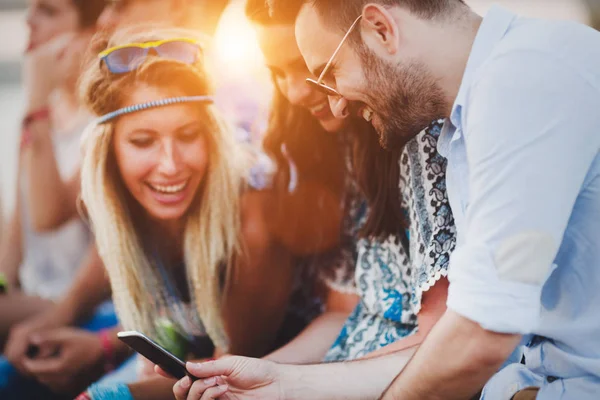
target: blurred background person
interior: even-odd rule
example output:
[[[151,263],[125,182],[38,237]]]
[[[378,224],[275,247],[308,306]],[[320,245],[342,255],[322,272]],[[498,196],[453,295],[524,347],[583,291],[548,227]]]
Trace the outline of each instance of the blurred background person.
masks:
[[[75,324],[92,311],[106,298],[110,291],[102,264],[94,249],[91,249],[84,269],[78,274],[72,287],[64,296],[59,303],[46,313],[36,315],[15,328],[11,348],[14,359],[24,359],[24,353],[33,336],[36,343],[50,343],[55,347],[65,349],[51,363],[40,366],[30,362],[27,372],[38,380],[46,383],[54,392],[69,393],[80,390],[103,375],[103,367],[118,364],[129,352],[116,338],[117,329],[101,331],[99,336],[90,335],[85,330],[75,329],[59,329],[47,335],[35,335],[41,331]],[[113,22],[126,26],[144,19],[143,15],[149,15],[150,19],[162,24],[188,26],[197,21],[189,17],[194,15],[189,7],[201,6],[202,2],[168,2],[169,8],[164,9],[166,2],[143,2],[145,7],[137,8],[139,2],[111,3],[100,19],[107,21],[103,16],[108,16],[108,23],[100,26],[108,31],[118,27]],[[38,199],[38,204],[45,213],[38,213],[38,228],[42,230],[54,229],[70,218],[73,207],[64,207],[63,197],[79,193],[78,173],[68,181],[55,180],[56,176],[50,176],[56,185],[55,190]],[[110,376],[111,381],[129,382],[136,377],[134,361]],[[217,7],[213,4],[201,8],[213,12],[211,20],[218,20],[224,5]],[[74,350],[90,345],[97,350],[99,346],[110,347],[110,351],[93,351],[82,353]],[[29,160],[47,160],[48,169],[51,170],[51,153],[47,151]],[[42,182],[45,186],[33,188],[44,194],[43,188],[53,188],[47,180]],[[39,168],[33,175],[44,178]],[[111,317],[104,312],[98,317]]]
[[[89,39],[89,29],[93,28],[95,20],[102,8],[102,1],[73,3],[69,0],[55,0],[51,12],[45,9],[50,6],[36,1],[32,2],[28,21],[31,28],[31,36],[26,59],[27,112],[23,122],[21,141],[21,168],[16,208],[7,225],[7,232],[1,246],[1,267],[11,287],[21,287],[25,293],[38,294],[42,297],[54,298],[63,293],[72,278],[73,273],[83,257],[88,243],[86,228],[79,222],[75,221],[68,227],[51,235],[36,234],[32,218],[39,208],[29,206],[37,200],[38,195],[51,195],[51,191],[44,192],[36,185],[40,180],[37,175],[44,175],[54,178],[51,174],[69,176],[77,171],[79,153],[78,148],[79,134],[89,119],[79,106],[76,97],[76,83],[81,56]],[[21,297],[21,292],[15,291],[1,299],[3,306],[8,310],[3,315],[0,337],[5,335],[13,323],[38,311],[44,302],[35,297]],[[52,162],[36,164],[38,160],[31,154],[40,147],[52,155]],[[75,210],[77,194],[73,194],[65,206]],[[53,166],[53,171],[38,171],[48,165]],[[7,313],[12,309],[16,315],[12,318]],[[74,210],[68,220],[77,215]],[[94,10],[96,15],[87,15]]]
[[[77,101],[77,82],[81,60],[95,27],[95,23],[104,6],[103,1],[40,0],[30,2],[27,22],[30,30],[24,69],[24,77],[26,84],[26,110],[21,132],[21,147],[15,206],[0,247],[0,266],[8,284],[7,293],[0,298],[2,321],[0,334],[3,343],[8,339],[4,350],[12,366],[2,359],[2,395],[20,398],[43,396],[22,375],[26,373],[22,364],[28,356],[27,350],[32,348],[29,335],[33,330],[25,327],[34,320],[49,319],[41,316],[54,308],[54,302],[62,298],[72,282],[80,265],[94,257],[87,228],[78,216],[76,204],[78,192],[79,136],[89,118]],[[54,226],[47,226],[47,219],[60,219]],[[106,324],[114,324],[114,316],[109,315]],[[14,372],[13,367],[22,372],[20,376]],[[29,357],[36,356],[30,352]]]
[[[210,36],[214,35],[216,29],[222,13],[229,3],[229,0],[106,0],[106,7],[98,22],[101,29],[111,31],[126,25],[157,23],[166,24],[200,31]]]

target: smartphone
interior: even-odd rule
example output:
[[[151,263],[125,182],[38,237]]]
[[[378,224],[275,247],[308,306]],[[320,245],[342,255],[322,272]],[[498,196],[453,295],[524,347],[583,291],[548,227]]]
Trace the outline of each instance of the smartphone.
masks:
[[[185,366],[185,362],[181,360],[141,333],[136,331],[124,331],[117,334],[118,338],[138,353],[145,357],[149,360],[162,368],[166,372],[173,376],[174,378],[181,379],[186,376],[189,376]]]

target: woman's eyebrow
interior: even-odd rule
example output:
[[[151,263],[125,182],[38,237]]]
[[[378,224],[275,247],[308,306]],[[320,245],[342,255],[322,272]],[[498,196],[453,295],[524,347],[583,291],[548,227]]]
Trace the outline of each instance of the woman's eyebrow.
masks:
[[[188,123],[187,123],[176,128],[176,132],[179,132],[188,128],[193,127],[200,127],[201,125],[202,124],[198,121],[192,121]]]

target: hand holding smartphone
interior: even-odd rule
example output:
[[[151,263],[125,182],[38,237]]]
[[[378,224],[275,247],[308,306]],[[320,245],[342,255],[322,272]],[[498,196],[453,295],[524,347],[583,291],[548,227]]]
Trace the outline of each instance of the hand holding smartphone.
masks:
[[[118,338],[125,343],[131,348],[155,364],[161,367],[166,372],[175,378],[180,379],[188,375],[194,381],[196,378],[188,374],[185,366],[185,362],[175,356],[152,340],[141,333],[136,331],[124,331],[117,334]]]

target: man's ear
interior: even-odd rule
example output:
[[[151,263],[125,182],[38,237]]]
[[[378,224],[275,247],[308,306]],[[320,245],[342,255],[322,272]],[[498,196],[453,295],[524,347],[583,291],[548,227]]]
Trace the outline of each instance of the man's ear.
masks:
[[[378,52],[384,52],[391,56],[399,50],[400,34],[398,24],[390,10],[378,4],[370,3],[363,8],[363,17],[361,22],[363,41],[371,48]]]

